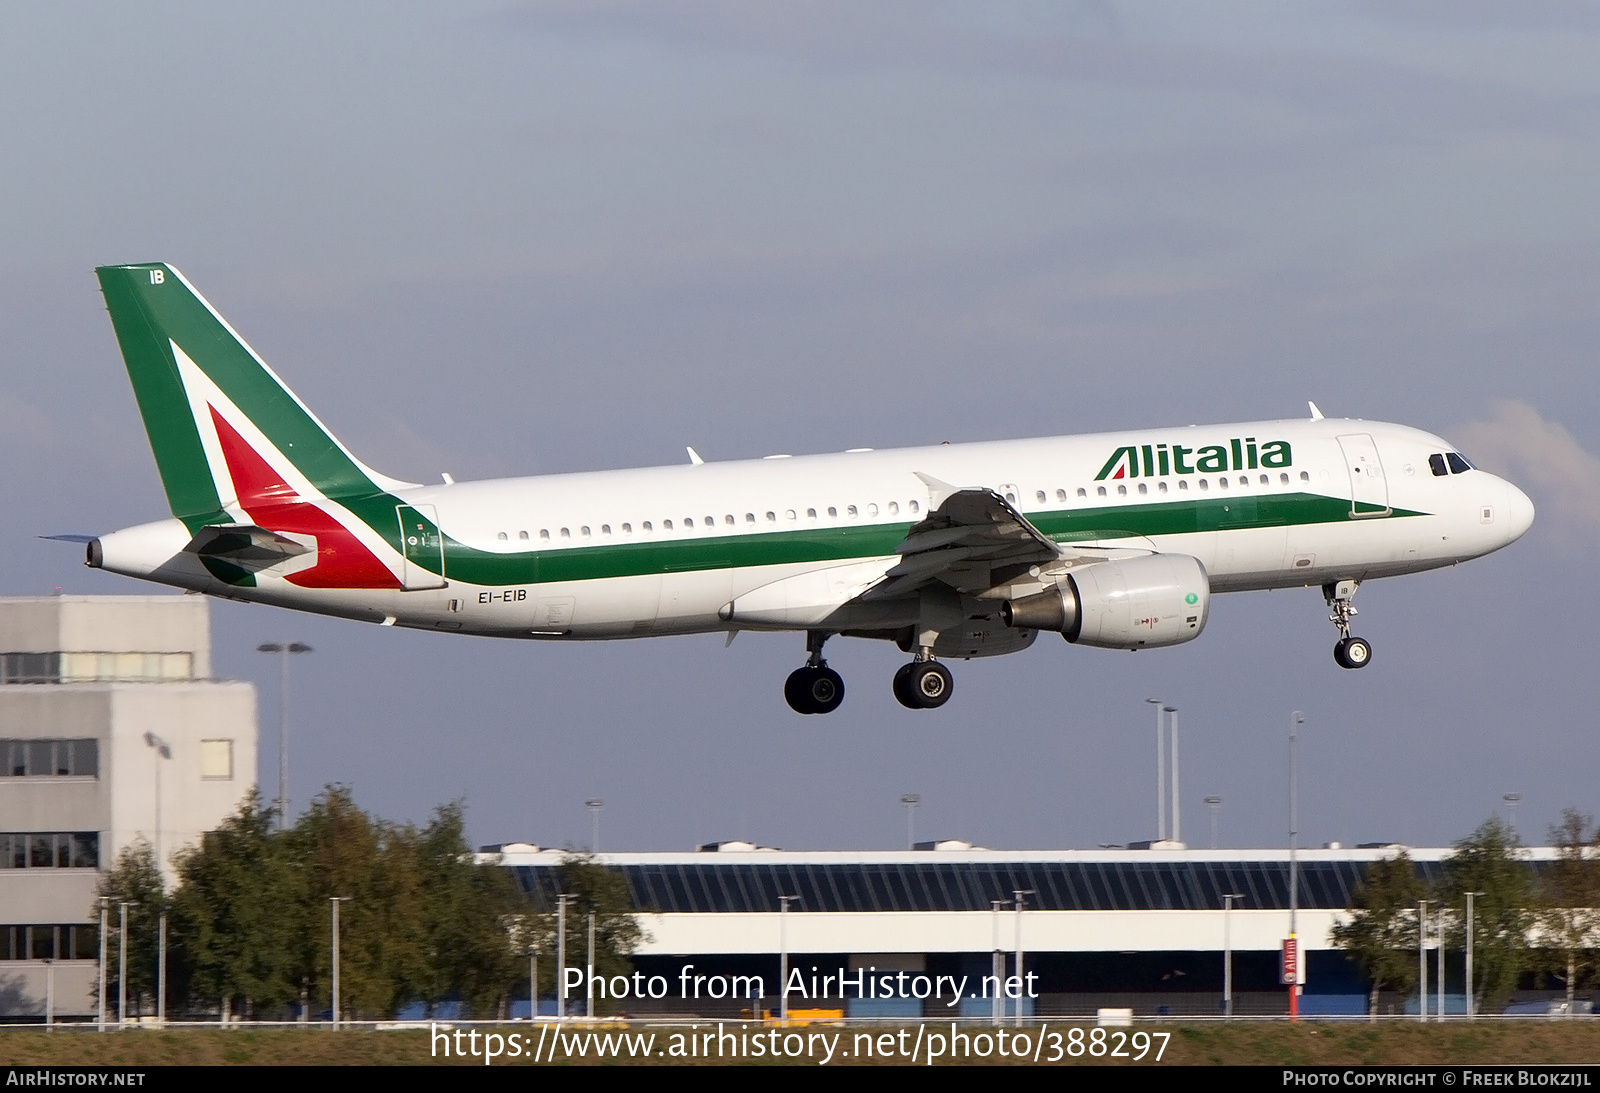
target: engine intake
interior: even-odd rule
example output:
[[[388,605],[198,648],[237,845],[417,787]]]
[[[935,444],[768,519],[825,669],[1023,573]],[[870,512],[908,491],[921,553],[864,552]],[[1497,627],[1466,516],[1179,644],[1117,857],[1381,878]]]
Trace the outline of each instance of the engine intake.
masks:
[[[1199,560],[1189,555],[1158,554],[1125,560],[1101,562],[1072,570],[1057,586],[1042,593],[1005,602],[1001,609],[1002,620],[1010,627],[1057,631],[1072,643],[1105,648],[1130,649],[1168,646],[1190,641],[1203,631],[1208,615],[1210,590],[1208,576]]]

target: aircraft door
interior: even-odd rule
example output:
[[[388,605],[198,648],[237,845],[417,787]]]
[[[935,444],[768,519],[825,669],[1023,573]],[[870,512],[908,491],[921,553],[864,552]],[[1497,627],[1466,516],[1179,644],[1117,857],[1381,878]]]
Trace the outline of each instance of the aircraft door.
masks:
[[[441,588],[445,587],[443,537],[438,527],[436,509],[430,505],[415,506],[399,505],[396,509],[401,535],[404,570],[402,581],[404,590],[410,591]]]
[[[1386,481],[1376,445],[1370,434],[1352,434],[1337,437],[1345,459],[1350,480],[1352,504],[1350,515],[1354,517],[1384,516],[1391,512]]]

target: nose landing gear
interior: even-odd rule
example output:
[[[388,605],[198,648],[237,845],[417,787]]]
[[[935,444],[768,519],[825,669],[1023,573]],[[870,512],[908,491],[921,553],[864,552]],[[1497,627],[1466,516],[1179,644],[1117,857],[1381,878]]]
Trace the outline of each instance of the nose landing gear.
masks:
[[[1351,602],[1360,582],[1356,580],[1343,580],[1322,586],[1322,591],[1326,602],[1332,611],[1330,621],[1334,622],[1340,633],[1340,639],[1334,647],[1334,659],[1339,666],[1346,669],[1359,669],[1369,663],[1372,656],[1371,646],[1364,638],[1350,636],[1350,619],[1358,613]]]
[[[806,665],[790,674],[785,683],[784,691],[786,700],[793,710],[802,714],[825,714],[837,709],[843,700],[845,688],[842,678],[837,672],[828,667],[821,654],[823,646],[829,635],[819,631],[807,631],[808,660]]]

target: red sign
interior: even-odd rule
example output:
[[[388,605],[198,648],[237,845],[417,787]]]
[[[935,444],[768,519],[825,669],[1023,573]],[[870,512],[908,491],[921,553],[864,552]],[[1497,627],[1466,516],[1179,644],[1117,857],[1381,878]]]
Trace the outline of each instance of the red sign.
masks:
[[[1283,941],[1280,982],[1285,985],[1299,983],[1298,947],[1296,938],[1291,936]]]

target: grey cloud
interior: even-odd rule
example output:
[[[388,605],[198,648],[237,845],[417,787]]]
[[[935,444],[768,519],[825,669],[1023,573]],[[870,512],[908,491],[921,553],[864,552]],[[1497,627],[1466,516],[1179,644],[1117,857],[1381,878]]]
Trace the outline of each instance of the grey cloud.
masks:
[[[1404,66],[1371,57],[1288,45],[1266,50],[1186,41],[1138,40],[1122,32],[1115,8],[1104,3],[1062,4],[1053,17],[1006,25],[959,18],[963,8],[930,0],[901,0],[865,5],[833,1],[748,4],[730,0],[700,0],[664,6],[639,0],[533,0],[496,17],[495,23],[523,32],[597,40],[650,41],[678,48],[763,54],[825,69],[859,71],[927,70],[971,77],[1101,83],[1242,98],[1270,109],[1286,109],[1360,128],[1371,141],[1399,132],[1437,142],[1453,133],[1491,131],[1588,132],[1600,107],[1591,96],[1544,95],[1482,77],[1454,74],[1423,64]]]
[[[1489,419],[1462,426],[1455,432],[1469,454],[1486,469],[1507,476],[1530,492],[1539,508],[1539,522],[1554,543],[1565,552],[1578,553],[1591,548],[1600,532],[1600,458],[1583,447],[1561,424],[1544,419],[1535,408],[1523,402],[1508,400],[1495,403]]]

